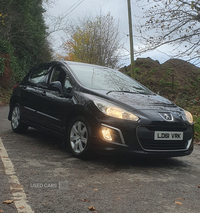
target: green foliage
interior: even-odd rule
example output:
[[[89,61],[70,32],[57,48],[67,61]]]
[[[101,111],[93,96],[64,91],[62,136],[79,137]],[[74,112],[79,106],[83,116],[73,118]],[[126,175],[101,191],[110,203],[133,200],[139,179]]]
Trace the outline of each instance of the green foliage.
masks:
[[[11,68],[13,74],[12,78],[13,82],[20,81],[24,75],[22,76],[21,72],[24,70],[20,68],[19,62],[20,62],[14,54],[14,49],[10,43],[9,41],[4,40],[0,39],[0,52],[1,56],[0,61],[0,73],[1,75],[4,71],[5,67],[4,63],[6,54],[9,59]]]
[[[194,129],[195,135],[194,133],[195,139],[197,139],[199,142],[200,138],[200,109],[199,105],[191,105],[185,104],[188,106],[184,106],[184,109],[188,110],[193,115],[194,123]]]
[[[9,102],[12,92],[12,88],[10,87],[11,88],[7,88],[1,87],[1,84],[0,87],[0,102],[1,102],[5,104],[9,104]]]
[[[135,67],[137,68],[135,68],[135,73],[139,74],[140,72],[140,68]]]
[[[154,68],[150,70],[149,73],[149,74],[153,74],[157,72],[155,71],[158,71],[158,68]]]
[[[21,0],[16,1],[10,0],[1,1],[1,10],[0,15],[3,14],[4,25],[0,25],[0,54],[9,54],[10,60],[13,76],[13,81],[20,81],[25,74],[29,71],[30,67],[42,62],[49,60],[51,57],[51,51],[48,43],[46,37],[46,28],[43,16],[44,10],[42,6],[42,0],[25,0],[27,1]]]
[[[1,58],[0,56],[0,75],[2,75],[4,71],[5,68],[4,63],[4,58]]]
[[[163,79],[162,78],[159,82],[159,83],[161,86],[165,84],[165,80]]]
[[[166,71],[166,74],[164,75],[169,76],[171,75],[171,68],[168,68]]]
[[[13,49],[9,41],[1,39],[0,40],[0,54],[2,54],[13,53]]]
[[[141,66],[148,69],[149,67],[149,65],[147,64],[142,64]]]
[[[197,116],[194,117],[195,121],[194,129],[195,133],[195,138],[196,138],[200,139],[200,114],[197,118]]]

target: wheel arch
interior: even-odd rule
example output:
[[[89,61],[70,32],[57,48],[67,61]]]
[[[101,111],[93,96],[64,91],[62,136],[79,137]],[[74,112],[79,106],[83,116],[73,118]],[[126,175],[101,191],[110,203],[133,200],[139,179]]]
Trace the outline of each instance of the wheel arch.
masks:
[[[83,106],[78,105],[80,106],[75,106],[71,112],[70,110],[70,112],[66,119],[65,118],[65,123],[66,131],[70,130],[69,129],[70,124],[75,118],[80,116],[86,119],[89,124],[91,129],[92,135],[95,135],[95,129],[97,128],[98,122],[98,121],[88,108],[86,108]]]
[[[13,105],[11,105],[9,114],[10,114],[11,125],[12,129],[15,133],[25,133],[27,130],[29,126],[27,124],[22,121],[21,117],[21,113],[20,104],[17,102],[13,102]]]
[[[11,120],[12,112],[13,107],[17,104],[21,105],[20,104],[19,101],[17,97],[12,97],[14,98],[11,98],[9,105],[10,108],[9,109],[8,120]]]

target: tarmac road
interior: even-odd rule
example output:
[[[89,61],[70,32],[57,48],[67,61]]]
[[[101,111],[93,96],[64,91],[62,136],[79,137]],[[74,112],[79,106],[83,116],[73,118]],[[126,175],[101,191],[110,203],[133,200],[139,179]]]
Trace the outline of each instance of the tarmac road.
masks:
[[[94,212],[103,213],[185,213],[200,213],[200,146],[196,145],[193,153],[189,156],[177,158],[164,159],[141,158],[130,156],[111,156],[98,154],[90,160],[86,161],[75,158],[69,153],[62,148],[61,143],[58,139],[40,132],[32,128],[29,129],[26,134],[21,135],[12,132],[9,121],[7,120],[8,106],[0,106],[0,154],[1,158],[0,163],[0,212],[11,213],[19,212],[52,213],[84,213],[93,212],[87,208],[94,207]],[[11,204],[4,204],[2,202],[10,200]]]

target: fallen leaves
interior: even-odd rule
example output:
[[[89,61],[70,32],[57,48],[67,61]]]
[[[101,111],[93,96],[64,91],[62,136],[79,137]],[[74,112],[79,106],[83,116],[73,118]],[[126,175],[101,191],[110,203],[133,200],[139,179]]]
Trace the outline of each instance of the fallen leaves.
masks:
[[[17,208],[21,209],[26,208],[23,206]]]
[[[0,209],[0,213],[4,212],[4,210]]]
[[[91,211],[95,211],[95,208],[92,206],[91,206],[87,208]]]
[[[185,200],[185,198],[176,198],[175,204],[182,205],[184,203],[180,202],[180,200]],[[178,199],[179,201],[177,201]]]
[[[89,200],[87,199],[81,199],[81,201],[85,202],[89,202]]]
[[[185,200],[185,198],[176,198],[176,200]]]
[[[7,200],[2,202],[4,203],[2,204],[9,204],[13,203],[13,200]]]
[[[94,189],[94,191],[98,191],[98,189]]]
[[[180,201],[175,201],[175,205],[176,204],[182,205],[184,203],[178,202]]]
[[[200,185],[197,185],[197,188],[200,188]]]
[[[95,210],[94,206],[89,206],[88,208],[89,210],[95,212],[93,213],[97,213]],[[81,199],[82,202],[90,202],[90,200],[86,199]]]

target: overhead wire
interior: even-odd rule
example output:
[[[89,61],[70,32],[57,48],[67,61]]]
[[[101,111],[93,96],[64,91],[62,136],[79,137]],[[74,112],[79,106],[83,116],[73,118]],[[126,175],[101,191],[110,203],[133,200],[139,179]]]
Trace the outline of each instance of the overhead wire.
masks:
[[[57,17],[57,22],[56,20],[57,24],[56,24],[58,27],[58,24],[60,29],[55,30],[53,33],[56,33],[61,39],[63,38],[61,34],[58,32],[63,30],[62,26],[61,28],[61,23],[59,23],[62,19],[62,23],[64,19],[72,12],[81,4],[85,1],[83,0],[79,0],[77,1],[64,12],[60,15]],[[50,16],[49,19],[51,20]]]
[[[81,4],[85,1],[83,0],[79,0],[75,3],[62,14],[60,15],[63,19],[64,18],[70,14],[72,12]]]

